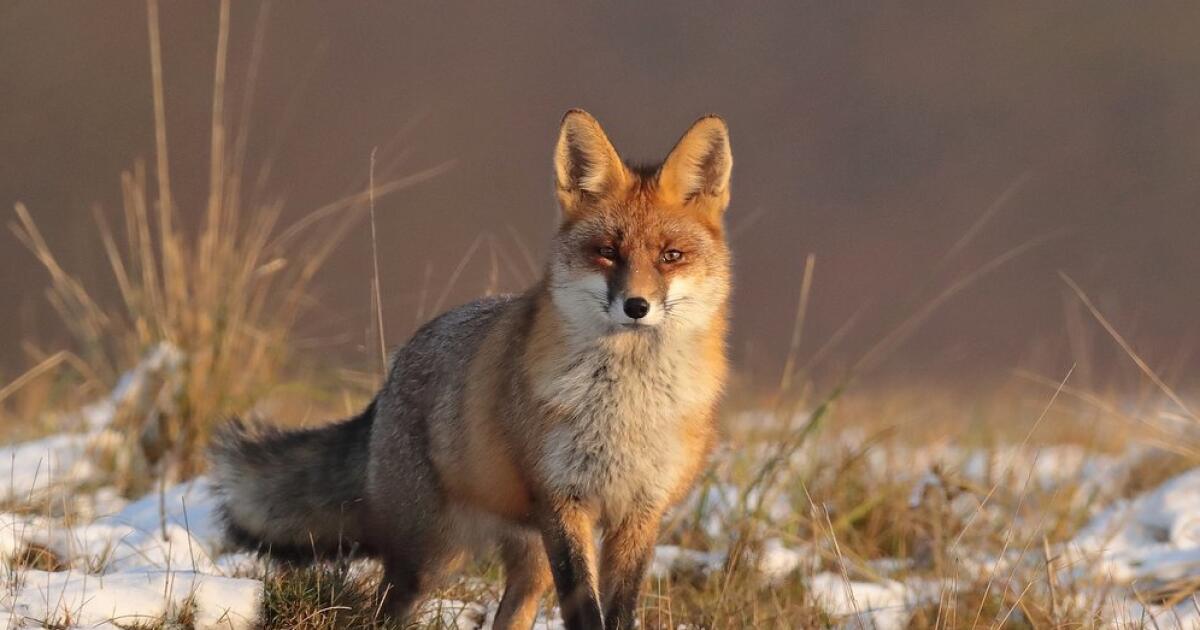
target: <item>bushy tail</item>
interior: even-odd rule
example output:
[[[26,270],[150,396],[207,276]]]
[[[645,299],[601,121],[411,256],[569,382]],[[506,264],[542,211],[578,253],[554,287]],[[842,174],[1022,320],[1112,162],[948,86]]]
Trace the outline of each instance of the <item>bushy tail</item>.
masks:
[[[362,519],[369,439],[375,408],[374,401],[358,417],[315,429],[286,431],[234,421],[222,429],[216,437],[212,451],[212,471],[228,536],[238,546],[262,551],[296,560],[312,559],[357,548],[362,552]]]

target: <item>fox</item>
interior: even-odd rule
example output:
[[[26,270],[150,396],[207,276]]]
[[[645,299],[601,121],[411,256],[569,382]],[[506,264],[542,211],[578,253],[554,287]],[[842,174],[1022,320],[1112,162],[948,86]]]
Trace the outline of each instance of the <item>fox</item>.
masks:
[[[731,254],[722,218],[729,204],[732,157],[727,124],[716,114],[697,119],[658,165],[640,165],[623,160],[593,115],[575,108],[563,116],[553,152],[553,183],[560,216],[542,277],[522,294],[486,297],[449,310],[421,327],[406,343],[390,353],[383,385],[363,411],[350,419],[310,429],[284,430],[235,419],[215,436],[210,465],[226,533],[235,545],[297,560],[316,559],[349,549],[381,561],[383,607],[393,619],[410,619],[425,594],[475,554],[498,550],[506,580],[493,627],[529,629],[536,620],[540,599],[554,587],[565,627],[571,630],[624,630],[636,627],[638,601],[665,514],[687,496],[716,442],[718,405],[727,379]]]

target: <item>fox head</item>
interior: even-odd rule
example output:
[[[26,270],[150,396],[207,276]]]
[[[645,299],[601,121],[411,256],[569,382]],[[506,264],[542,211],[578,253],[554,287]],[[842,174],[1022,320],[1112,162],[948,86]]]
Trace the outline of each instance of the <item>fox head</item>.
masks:
[[[727,126],[721,118],[711,115],[700,118],[687,130],[660,166],[642,167],[629,165],[621,158],[594,117],[581,110],[570,110],[563,119],[554,155],[556,193],[562,216],[551,264],[549,288],[554,302],[567,324],[580,334],[650,334],[654,332],[702,330],[710,326],[714,318],[723,316],[730,287],[730,256],[723,225],[723,214],[729,202],[732,161]]]

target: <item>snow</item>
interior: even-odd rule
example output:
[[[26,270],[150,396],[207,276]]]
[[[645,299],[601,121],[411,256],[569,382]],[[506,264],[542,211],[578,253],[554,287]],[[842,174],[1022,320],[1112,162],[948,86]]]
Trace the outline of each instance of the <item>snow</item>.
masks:
[[[0,601],[0,615],[29,624],[69,620],[74,627],[86,627],[118,620],[123,624],[157,618],[188,603],[194,612],[197,627],[250,628],[258,615],[263,586],[260,580],[226,577],[238,564],[228,561],[219,564],[213,561],[222,542],[215,516],[216,501],[209,482],[202,477],[128,504],[120,511],[80,525],[67,526],[55,519],[0,513],[0,551],[9,556],[32,543],[50,550],[71,569],[61,572],[25,571]],[[245,555],[236,555],[229,559],[245,562]]]
[[[1157,455],[1149,447],[1133,445],[1119,455],[1100,454],[1077,445],[1032,446],[1007,444],[986,449],[963,448],[950,444],[897,445],[861,452],[867,436],[848,430],[800,445],[787,462],[791,474],[812,479],[838,467],[821,465],[860,455],[868,476],[883,476],[909,485],[908,505],[917,510],[932,496],[950,500],[950,510],[961,518],[1003,522],[1021,538],[1040,529],[1040,507],[1027,502],[1025,514],[1016,514],[994,502],[981,506],[979,499],[990,487],[1026,496],[1026,487],[1053,492],[1053,497],[1092,518],[1072,539],[1052,546],[1059,584],[1074,584],[1082,606],[1094,607],[1110,627],[1200,628],[1200,598],[1183,597],[1179,602],[1142,601],[1147,590],[1166,589],[1200,579],[1200,468],[1183,474],[1130,501],[1114,495],[1141,460]],[[843,627],[899,628],[908,625],[914,606],[938,602],[938,594],[956,587],[923,579],[909,560],[890,558],[861,562],[853,576],[872,575],[872,579],[848,578],[838,571],[820,572],[820,555],[830,550],[785,545],[776,539],[765,542],[758,567],[769,584],[798,572],[821,607]],[[999,559],[983,551],[963,547],[953,555],[960,575],[1009,574],[1038,564],[1041,554],[1023,554],[1012,548]],[[744,516],[737,488],[716,485],[708,491],[708,509],[697,522],[711,535]],[[786,523],[785,507],[770,496],[764,520],[768,523]],[[741,425],[749,429],[771,426],[752,413]],[[956,485],[964,482],[978,489],[973,492],[957,492]],[[656,559],[654,571],[661,572],[672,563]],[[687,550],[671,551],[670,558],[690,556]],[[710,570],[721,566],[710,560]]]
[[[456,628],[463,630],[475,630],[484,626],[489,620],[489,608],[478,603],[447,599],[431,599],[426,602],[417,613],[417,619],[420,624],[433,624],[438,621],[437,627]],[[490,611],[490,615],[494,618],[495,611]]]
[[[70,627],[106,627],[158,619],[188,606],[197,627],[252,628],[259,613],[263,582],[233,575],[254,575],[262,564],[249,553],[224,554],[215,493],[208,479],[201,477],[126,502],[106,488],[77,494],[89,518],[71,521],[40,515],[0,513],[0,555],[9,556],[32,544],[49,550],[69,568],[58,572],[25,570],[0,598],[0,614],[15,628],[69,622]],[[1162,583],[1200,575],[1200,472],[1197,468],[1135,499],[1116,503],[1098,513],[1062,550],[1064,555],[1088,560],[1062,563],[1073,568],[1066,579],[1099,578],[1121,585]],[[799,573],[817,603],[844,628],[903,628],[909,623],[914,607],[934,602],[947,585],[919,578],[888,578],[910,572],[910,561],[883,557],[865,564],[878,580],[849,579],[841,572],[822,570],[822,552],[810,543],[789,544],[776,535],[746,553],[768,587]],[[90,434],[64,434],[8,447],[10,488],[26,488],[7,497],[31,496],[50,488],[85,482],[89,470],[86,455]],[[1091,462],[1068,448],[1029,453],[1009,452],[1005,462],[983,464],[980,455],[953,454],[965,475],[986,478],[1025,469],[1038,484],[1066,483],[1090,472],[1103,480],[1120,468],[1112,461]],[[715,539],[762,499],[764,508],[757,513],[766,524],[793,520],[793,508],[783,494],[745,494],[732,485],[712,484],[697,490],[681,509]],[[1200,613],[1190,599],[1170,607],[1139,603],[1128,591],[1117,591],[1100,604],[1112,627],[1140,627],[1152,618],[1160,628],[1200,626]],[[723,548],[705,550],[659,545],[649,571],[653,580],[681,575],[704,576],[723,570],[727,555]],[[499,602],[479,603],[435,598],[421,608],[424,621],[439,620],[443,627],[490,629]],[[921,467],[937,458],[913,457],[913,506],[939,487],[941,476]],[[536,628],[547,630],[562,628],[553,608],[539,618]],[[996,558],[963,556],[959,560],[966,566],[992,567]],[[44,479],[28,470],[29,466],[50,472]],[[102,422],[91,423],[92,430],[105,431]],[[1001,558],[1004,568],[1020,559]]]
[[[95,476],[95,470],[86,456],[90,436],[82,434],[57,434],[49,437],[0,448],[0,501],[27,500],[43,495],[50,489],[84,481]]]
[[[1119,598],[1106,602],[1101,615],[1111,628],[1130,629],[1156,628],[1160,630],[1194,630],[1200,627],[1200,606],[1190,598],[1172,607],[1156,606],[1147,606],[1131,598]]]
[[[648,574],[653,578],[664,579],[674,575],[705,575],[720,568],[725,563],[726,555],[721,552],[708,552],[684,548],[674,545],[660,545],[656,547]]]
[[[228,577],[247,562],[243,553],[214,561],[221,549],[221,529],[216,517],[217,501],[210,483],[202,477],[153,493],[131,503],[119,497],[112,488],[82,489],[99,476],[90,458],[91,450],[121,438],[110,427],[120,408],[154,392],[154,381],[179,363],[178,350],[161,344],[136,368],[125,375],[109,397],[80,409],[73,424],[82,430],[0,448],[0,474],[5,480],[0,495],[6,502],[41,500],[52,506],[69,504],[62,517],[0,512],[0,556],[10,557],[34,545],[51,551],[69,570],[52,572],[24,568],[11,575],[0,599],[0,617],[16,628],[58,623],[80,628],[111,628],[152,621],[187,609],[197,628],[250,628],[258,618],[263,589],[261,580]]]
[[[708,484],[700,487],[693,491],[686,502],[675,510],[681,514],[699,514],[700,527],[709,536],[715,538],[720,537],[727,532],[739,521],[745,518],[747,511],[755,512],[761,503],[761,512],[768,521],[782,522],[794,513],[788,498],[779,492],[765,497],[757,488],[747,492],[740,488],[731,484]]]
[[[820,557],[810,548],[797,549],[787,547],[779,538],[770,538],[763,543],[763,547],[755,558],[757,571],[770,583],[777,583],[783,581],[808,560],[810,565]]]
[[[251,628],[258,615],[262,586],[258,580],[207,575],[189,571],[127,571],[98,576],[76,571],[52,572],[29,570],[20,577],[21,584],[15,593],[6,593],[0,600],[5,610],[0,617],[7,618],[11,627],[37,627],[56,622],[69,622],[72,627],[111,627],[153,621],[190,605],[194,613],[195,628]]]
[[[890,580],[883,583],[849,581],[844,576],[825,571],[813,577],[808,584],[816,601],[830,614],[840,619],[844,627],[853,629],[900,630],[906,626],[910,617],[908,589],[902,583]]]
[[[215,566],[212,560],[219,548],[221,535],[214,513],[216,502],[209,482],[202,477],[169,489],[161,495],[151,494],[129,505],[115,514],[100,517],[84,525],[28,528],[24,536],[25,542],[48,548],[71,567],[102,567],[105,572],[145,568],[166,570],[183,568],[213,573]]]
[[[1090,561],[1079,565],[1123,585],[1137,580],[1173,580],[1200,574],[1200,469],[1194,469],[1167,481],[1158,488],[1129,501],[1120,502],[1099,513],[1068,545],[1069,552]]]
[[[486,605],[475,602],[464,602],[459,600],[434,598],[425,602],[417,613],[417,621],[421,624],[431,624],[439,628],[455,628],[463,630],[492,630],[499,603],[494,601]],[[563,623],[556,610],[544,611],[535,619],[532,630],[565,630]]]
[[[0,501],[31,500],[44,497],[49,491],[60,490],[65,494],[76,486],[94,480],[98,471],[89,457],[89,451],[95,448],[119,443],[121,438],[111,427],[120,409],[145,407],[137,404],[154,393],[154,387],[181,364],[182,353],[170,344],[162,343],[153,348],[135,368],[122,375],[117,385],[108,396],[84,407],[59,422],[74,426],[77,432],[64,433],[0,448]]]

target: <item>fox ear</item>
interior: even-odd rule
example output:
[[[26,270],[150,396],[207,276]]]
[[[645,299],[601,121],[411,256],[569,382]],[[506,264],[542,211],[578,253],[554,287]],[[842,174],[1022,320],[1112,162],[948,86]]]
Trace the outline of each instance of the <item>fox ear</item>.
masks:
[[[595,118],[583,110],[571,109],[563,118],[554,156],[554,167],[558,197],[564,211],[569,215],[573,213],[591,197],[605,196],[625,188],[630,178],[624,163]]]
[[[708,115],[697,120],[676,144],[660,169],[658,181],[661,194],[685,204],[695,202],[699,203],[716,214],[724,210],[728,204],[732,157],[727,126],[723,119],[715,115]]]

